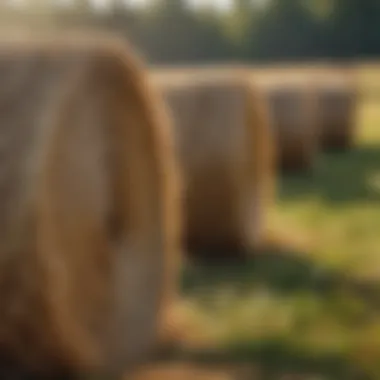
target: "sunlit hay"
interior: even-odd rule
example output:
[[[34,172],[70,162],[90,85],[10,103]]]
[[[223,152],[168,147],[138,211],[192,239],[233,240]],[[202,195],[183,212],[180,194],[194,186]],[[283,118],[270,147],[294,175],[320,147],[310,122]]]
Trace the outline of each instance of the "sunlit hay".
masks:
[[[144,358],[154,347],[163,311],[175,295],[180,237],[179,195],[170,121],[166,114],[164,104],[149,83],[144,67],[126,43],[106,36],[74,36],[0,38],[0,158],[1,231],[0,248],[0,352],[0,378],[29,378],[27,372],[104,370],[110,374],[118,375]]]
[[[260,78],[257,74],[254,78],[267,100],[271,115],[275,138],[277,151],[277,162],[279,167],[286,170],[309,170],[313,167],[319,148],[319,139],[318,124],[317,105],[315,93],[312,82],[303,76],[289,76],[275,75],[265,78]]]
[[[270,202],[273,192],[274,181],[273,150],[265,103],[258,97],[248,75],[245,70],[214,72],[204,76],[195,71],[189,75],[155,75],[155,79],[170,107],[175,124],[185,187],[185,196],[184,205],[185,223],[184,232],[186,245],[193,256],[200,258],[223,257],[234,258],[259,245],[265,230],[264,222],[266,211],[266,204]]]
[[[318,107],[320,115],[321,141],[323,149],[348,149],[353,145],[355,137],[356,116],[358,99],[358,91],[353,74],[352,72],[334,70],[323,74],[319,75],[317,81]]]

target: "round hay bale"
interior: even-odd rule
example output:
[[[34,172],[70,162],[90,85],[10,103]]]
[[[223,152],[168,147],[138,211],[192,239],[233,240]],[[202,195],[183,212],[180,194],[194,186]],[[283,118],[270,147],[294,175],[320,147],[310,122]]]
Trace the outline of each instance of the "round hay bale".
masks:
[[[330,72],[326,72],[319,75],[316,85],[318,102],[319,118],[321,133],[321,140],[322,148],[327,149],[340,149],[344,150],[350,148],[354,143],[356,119],[356,108],[358,100],[358,92],[352,72],[332,70]]]
[[[277,162],[279,167],[286,170],[308,170],[312,168],[319,149],[319,138],[317,114],[317,104],[314,90],[310,82],[303,76],[273,76],[265,78],[256,77],[255,79],[267,100],[271,115],[275,138],[277,151]]]
[[[161,76],[156,73],[155,78],[170,107],[176,128],[177,138],[185,188],[184,210],[185,218],[184,232],[186,245],[191,253],[198,257],[235,257],[260,244],[265,230],[265,218],[268,203],[273,197],[274,174],[272,141],[265,104],[257,95],[247,72],[237,70],[229,73],[225,71],[212,73],[203,76],[196,72],[192,75],[176,75],[171,78],[169,74]]]
[[[118,376],[148,356],[155,345],[163,311],[174,295],[180,244],[179,195],[170,123],[163,103],[150,84],[142,64],[125,42],[105,36],[73,36],[2,38],[0,42],[0,200],[2,209],[0,215],[0,378],[27,378],[30,373],[59,375],[68,372],[72,374],[94,370]]]

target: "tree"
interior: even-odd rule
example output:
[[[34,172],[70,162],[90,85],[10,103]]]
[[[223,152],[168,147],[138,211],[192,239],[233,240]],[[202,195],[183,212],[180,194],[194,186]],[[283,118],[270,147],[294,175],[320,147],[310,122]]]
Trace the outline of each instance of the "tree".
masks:
[[[345,57],[356,56],[360,57],[377,55],[379,51],[380,29],[379,30],[380,21],[380,2],[377,0],[335,0],[333,3],[333,9],[329,19],[328,30],[328,34],[331,42],[330,47],[330,52],[332,55]]]
[[[266,9],[263,10],[255,25],[252,26],[249,32],[250,45],[248,48],[251,57],[270,59],[298,59],[314,56],[319,47],[319,42],[318,25],[314,16],[301,0],[272,0]]]

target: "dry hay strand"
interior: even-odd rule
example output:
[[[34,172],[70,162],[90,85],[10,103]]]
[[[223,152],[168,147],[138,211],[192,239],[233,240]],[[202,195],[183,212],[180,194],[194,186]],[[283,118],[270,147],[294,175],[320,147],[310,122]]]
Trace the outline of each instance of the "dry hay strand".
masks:
[[[258,246],[265,233],[265,219],[268,206],[273,198],[274,186],[274,167],[272,139],[265,104],[257,94],[248,74],[245,70],[227,71],[220,72],[216,71],[204,76],[196,72],[191,75],[160,75],[156,73],[155,79],[170,107],[174,121],[184,184],[184,211],[185,217],[184,236],[187,247],[192,257],[203,258],[235,258]]]
[[[356,113],[359,94],[353,71],[343,70],[330,70],[319,75],[316,85],[317,91],[319,115],[321,134],[321,144],[324,149],[335,149],[344,150],[349,149],[353,145],[355,137]]]
[[[295,171],[312,169],[319,149],[319,137],[317,113],[317,103],[314,89],[311,81],[307,79],[304,75],[293,75],[284,76],[279,74],[275,75],[264,77],[254,76],[254,79],[267,101],[271,116],[271,123],[274,129],[275,143],[277,151],[277,164],[281,169]]]
[[[4,38],[0,39],[0,157],[1,232],[0,247],[0,378],[31,371],[38,372],[104,370],[110,374],[119,374],[148,355],[156,343],[157,333],[165,307],[175,295],[175,283],[177,279],[180,236],[180,204],[171,127],[163,102],[150,84],[142,63],[125,43],[107,36],[73,36]]]

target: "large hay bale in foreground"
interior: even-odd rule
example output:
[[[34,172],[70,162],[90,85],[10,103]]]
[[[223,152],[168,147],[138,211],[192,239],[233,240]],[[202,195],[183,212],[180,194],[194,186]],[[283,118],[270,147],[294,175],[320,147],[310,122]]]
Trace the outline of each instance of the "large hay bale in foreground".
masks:
[[[110,375],[119,375],[146,356],[155,345],[161,315],[173,292],[177,275],[179,232],[179,198],[169,119],[166,115],[164,105],[151,87],[142,65],[124,43],[104,36],[84,37],[74,36],[65,38],[19,37],[0,40],[0,200],[1,204],[0,223],[0,378],[28,378],[28,372],[51,372],[57,379],[61,372],[104,370]]]
[[[303,77],[281,76],[272,75],[274,76],[264,78],[256,77],[255,79],[266,97],[271,115],[276,144],[278,165],[282,168],[288,170],[308,170],[313,166],[319,147],[319,137],[317,113],[317,104],[315,94],[310,82]]]
[[[192,74],[174,76],[153,74],[171,109],[176,126],[177,138],[181,160],[185,190],[184,210],[185,218],[184,234],[187,247],[191,252],[202,256],[233,257],[261,244],[265,230],[265,219],[268,203],[272,200],[273,194],[274,177],[272,140],[265,104],[257,95],[248,75],[244,70],[229,72],[215,73],[203,76],[195,70]]]
[[[328,149],[346,149],[351,147],[354,141],[356,118],[356,108],[358,100],[358,93],[352,73],[342,72],[336,71],[326,72],[319,75],[316,84],[318,100],[319,119],[321,132],[321,143],[323,148]]]

